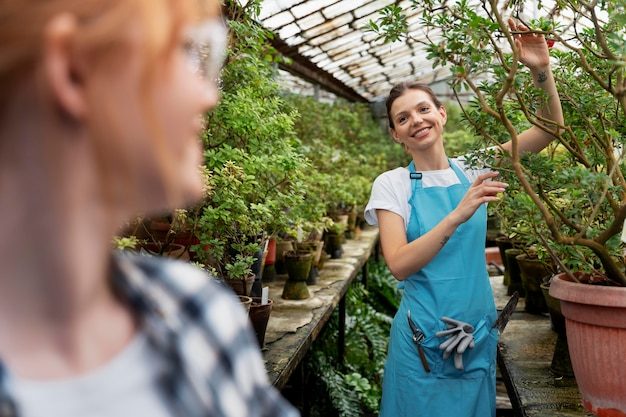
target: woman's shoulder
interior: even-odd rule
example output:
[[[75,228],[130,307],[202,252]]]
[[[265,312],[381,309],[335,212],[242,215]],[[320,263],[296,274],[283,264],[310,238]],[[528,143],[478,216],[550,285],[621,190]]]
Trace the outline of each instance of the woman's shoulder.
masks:
[[[400,185],[406,183],[410,183],[409,178],[409,170],[405,167],[397,167],[397,168],[390,170],[384,172],[377,176],[374,182],[374,184],[390,186],[394,186]]]
[[[223,312],[237,310],[238,304],[232,291],[207,272],[187,262],[161,257],[119,253],[115,256],[117,267],[121,273],[125,291],[134,297],[150,300],[150,305],[157,306],[162,314],[171,315],[188,314],[188,309],[193,308],[199,311],[217,308]],[[210,317],[210,315],[200,314],[198,316]]]

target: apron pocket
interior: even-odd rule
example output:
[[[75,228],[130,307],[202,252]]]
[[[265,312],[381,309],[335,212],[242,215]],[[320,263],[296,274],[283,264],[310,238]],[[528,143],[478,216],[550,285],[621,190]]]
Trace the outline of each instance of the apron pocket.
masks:
[[[443,352],[438,346],[447,339],[437,337],[433,335],[424,340],[423,346],[430,365],[433,376],[440,378],[469,379],[481,379],[490,374],[495,365],[495,360],[499,335],[498,330],[487,325],[487,320],[483,319],[475,326],[474,337],[475,348],[467,348],[463,355],[463,370],[456,369],[454,365],[454,354],[450,355],[447,359],[443,359]]]

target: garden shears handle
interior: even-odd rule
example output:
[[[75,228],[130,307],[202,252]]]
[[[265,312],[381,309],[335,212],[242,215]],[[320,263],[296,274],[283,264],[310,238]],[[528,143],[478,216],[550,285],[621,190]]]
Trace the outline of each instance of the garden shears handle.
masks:
[[[422,343],[425,338],[424,334],[413,322],[410,313],[409,309],[407,313],[408,322],[410,329],[412,333],[412,339],[417,348],[419,356],[425,371],[428,373],[430,372],[430,368],[422,346]]]

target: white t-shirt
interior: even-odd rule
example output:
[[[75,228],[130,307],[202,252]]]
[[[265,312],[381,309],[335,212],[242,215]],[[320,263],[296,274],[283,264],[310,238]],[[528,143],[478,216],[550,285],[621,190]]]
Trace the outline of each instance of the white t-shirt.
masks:
[[[412,191],[412,187],[409,170],[405,167],[400,167],[383,173],[377,177],[373,184],[370,199],[365,209],[365,220],[372,225],[377,225],[376,209],[386,209],[399,215],[404,219],[405,230],[408,226],[411,209],[409,203]],[[446,187],[461,183],[453,169],[449,168],[441,170],[422,171],[422,187],[426,188],[435,186]],[[489,171],[489,168],[479,169],[472,169],[465,164],[465,156],[450,159],[456,164],[466,176],[471,183],[475,181],[478,176]]]
[[[124,350],[106,364],[88,374],[67,379],[46,381],[26,380],[11,376],[10,382],[17,401],[20,406],[20,415],[24,417],[114,417],[142,416],[159,417],[173,417],[157,386],[157,376],[160,369],[160,360],[147,341],[145,335],[139,333]]]

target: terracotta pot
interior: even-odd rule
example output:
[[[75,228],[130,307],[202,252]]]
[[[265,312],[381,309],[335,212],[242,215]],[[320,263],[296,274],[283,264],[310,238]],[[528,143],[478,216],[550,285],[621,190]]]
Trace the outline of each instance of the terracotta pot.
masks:
[[[234,291],[238,295],[249,296],[255,279],[255,274],[250,274],[249,276],[243,279],[226,279],[225,281]]]
[[[512,249],[513,247],[511,240],[505,236],[500,236],[495,239],[496,244],[500,253],[501,263],[504,267],[504,271],[503,284],[508,287],[510,280],[505,252],[508,249]]]
[[[262,305],[260,297],[252,297],[252,303],[250,307],[249,316],[251,322],[257,338],[258,343],[261,348],[264,346],[264,341],[266,330],[270,315],[273,303],[271,299],[268,300],[268,304]]]
[[[327,253],[331,256],[331,259],[340,259],[343,253],[342,242],[342,235],[335,233],[328,232],[325,236],[325,249]]]
[[[310,296],[306,282],[311,268],[312,256],[310,252],[301,253],[293,252],[288,252],[285,256],[286,267],[288,274],[288,278],[283,288],[282,298],[299,300],[309,298]]]
[[[247,314],[250,311],[251,305],[253,301],[253,300],[251,297],[239,295],[239,297],[238,295],[241,304],[244,308]]]
[[[171,228],[171,223],[165,219],[153,219],[149,222],[148,226],[150,234],[155,241],[163,242],[166,240]]]
[[[566,320],[566,328],[569,351],[577,383],[583,399],[583,404],[586,409],[601,417],[626,417],[626,288],[575,283],[570,281],[566,274],[558,274],[552,279],[550,294],[560,300],[562,312]]]
[[[522,284],[519,266],[516,257],[524,252],[519,249],[514,248],[510,249],[506,249],[505,252],[506,265],[506,270],[508,270],[509,280],[507,295],[512,295],[516,290],[522,298],[525,296],[525,292],[524,288]]]
[[[516,257],[520,270],[522,284],[525,290],[525,295],[526,299],[525,306],[525,311],[531,314],[540,314],[548,312],[548,308],[541,290],[540,286],[544,279],[552,274],[547,265],[536,258],[532,258],[525,254],[521,254]]]
[[[156,256],[161,256],[188,261],[189,259],[189,254],[184,246],[179,244],[173,243],[168,244],[166,248],[162,252],[160,244],[151,243],[147,243],[141,246],[151,255]]]
[[[277,274],[285,274],[287,273],[284,261],[284,253],[295,250],[293,246],[293,241],[287,240],[276,240],[276,257],[275,268]]]
[[[267,253],[265,262],[265,266],[274,265],[274,264],[276,260],[276,239],[274,238],[270,238],[268,242]]]

